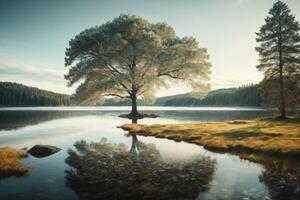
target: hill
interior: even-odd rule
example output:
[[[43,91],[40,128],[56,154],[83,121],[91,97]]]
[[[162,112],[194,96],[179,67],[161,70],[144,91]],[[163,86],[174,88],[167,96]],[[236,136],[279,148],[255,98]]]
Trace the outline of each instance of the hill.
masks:
[[[210,91],[206,97],[201,100],[195,98],[189,93],[161,97],[157,98],[155,102],[152,106],[200,106],[238,106],[257,107],[261,105],[262,100],[259,94],[258,85],[251,85],[237,88],[229,88]],[[0,82],[0,106],[4,107],[5,106],[67,106],[73,104],[70,99],[69,95],[62,94],[27,86],[21,84],[8,82]],[[129,99],[118,101],[114,99],[107,99],[104,104],[95,104],[99,106],[130,106],[131,102]],[[149,105],[142,100],[138,100],[138,105]]]
[[[262,100],[259,93],[258,85],[248,85],[250,86],[245,86],[237,88],[230,88],[214,90],[208,93],[206,97],[201,100],[195,98],[189,93],[175,95],[162,97],[157,98],[153,106],[239,106],[256,107],[261,106]],[[103,104],[99,104],[97,105],[110,106],[130,106],[131,104],[130,100],[115,101],[114,99],[109,99]],[[148,105],[141,100],[138,100],[138,105]]]
[[[43,90],[33,87],[26,86],[21,84],[8,82],[0,82],[0,106],[4,107],[5,106],[62,106],[69,105],[71,104],[70,97],[69,95],[61,94],[45,90]]]

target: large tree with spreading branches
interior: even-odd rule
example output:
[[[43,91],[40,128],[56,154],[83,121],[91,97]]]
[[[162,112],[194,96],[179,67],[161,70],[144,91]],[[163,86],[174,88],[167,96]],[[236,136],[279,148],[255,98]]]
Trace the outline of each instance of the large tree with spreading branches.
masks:
[[[172,27],[165,23],[151,23],[145,19],[137,16],[127,15],[122,15],[100,26],[96,26],[85,30],[71,39],[65,54],[65,66],[69,67],[69,72],[65,77],[69,82],[69,87],[77,82],[81,82],[74,95],[75,99],[84,102],[89,102],[103,100],[107,97],[128,98],[132,100],[132,110],[130,116],[138,116],[137,105],[137,99],[140,98],[150,102],[155,100],[155,92],[162,87],[166,87],[175,81],[181,81],[190,84],[196,96],[201,97],[205,95],[209,89],[210,69],[209,57],[206,49],[200,48],[195,38],[191,37],[178,37]]]
[[[285,3],[281,1],[277,1],[270,10],[268,15],[265,20],[265,23],[257,34],[257,41],[261,45],[255,49],[259,52],[259,60],[260,62],[257,68],[265,73],[265,82],[272,83],[267,80],[277,80],[278,84],[277,92],[277,97],[273,96],[273,98],[279,98],[280,118],[286,118],[286,107],[287,99],[285,82],[300,75],[300,37],[299,33],[300,29],[299,23],[295,20],[295,16],[291,14],[291,11]],[[269,93],[269,91],[264,91]]]

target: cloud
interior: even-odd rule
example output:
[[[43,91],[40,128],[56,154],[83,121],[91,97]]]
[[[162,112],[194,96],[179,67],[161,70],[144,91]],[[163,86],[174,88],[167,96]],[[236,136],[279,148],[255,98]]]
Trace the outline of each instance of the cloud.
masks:
[[[64,79],[64,75],[67,69],[63,69],[63,67],[60,69],[53,67],[29,63],[25,61],[17,60],[10,60],[0,59],[0,81],[6,81],[20,83],[30,86],[37,87],[41,89],[51,90],[50,91],[70,94],[74,92],[74,88],[69,88],[66,86],[68,82]]]
[[[37,78],[41,78],[53,80],[63,80],[63,75],[65,72],[65,70],[59,70],[52,67],[48,67],[39,65],[29,64],[25,62],[20,61],[4,60],[0,60],[0,74],[2,75],[6,74],[7,75],[16,75],[26,77]]]

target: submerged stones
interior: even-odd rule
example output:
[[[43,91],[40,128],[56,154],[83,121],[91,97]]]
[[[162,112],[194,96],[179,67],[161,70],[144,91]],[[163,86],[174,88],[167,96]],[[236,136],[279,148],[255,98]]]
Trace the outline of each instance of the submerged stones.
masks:
[[[49,156],[54,154],[61,150],[60,148],[54,146],[46,145],[37,145],[33,146],[30,150],[29,148],[28,153],[35,157],[40,158]]]

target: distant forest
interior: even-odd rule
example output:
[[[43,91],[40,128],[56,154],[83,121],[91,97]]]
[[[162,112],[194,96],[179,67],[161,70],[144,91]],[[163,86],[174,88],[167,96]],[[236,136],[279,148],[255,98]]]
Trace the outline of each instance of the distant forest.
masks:
[[[157,98],[153,106],[187,106],[191,107],[202,106],[235,106],[258,107],[262,105],[262,98],[260,97],[258,85],[250,85],[237,88],[232,88],[213,90],[202,100],[195,98],[190,93],[161,97]],[[70,96],[39,89],[34,87],[29,87],[21,84],[6,82],[0,82],[0,106],[65,106],[74,105],[75,103],[70,100]],[[107,99],[103,104],[99,103],[95,105],[102,106],[131,106],[131,100],[125,100],[117,101],[114,99]],[[138,105],[149,105],[142,100],[138,100]]]
[[[158,106],[192,106],[190,107],[197,106],[238,106],[255,107],[259,107],[262,103],[262,99],[259,92],[259,85],[248,85],[250,86],[245,86],[237,88],[220,89],[211,91],[204,99],[200,100],[194,97],[189,93],[170,96],[162,97],[157,98],[154,104],[151,105]],[[113,99],[109,99],[103,104],[99,103],[98,105],[109,106],[130,106],[131,104],[130,100],[117,101]],[[147,105],[142,100],[138,100],[138,105]]]
[[[70,97],[67,95],[52,92],[44,90],[39,89],[34,87],[30,87],[20,84],[16,83],[4,82],[0,82],[0,106],[56,106],[66,106],[71,104]]]

